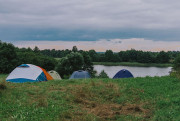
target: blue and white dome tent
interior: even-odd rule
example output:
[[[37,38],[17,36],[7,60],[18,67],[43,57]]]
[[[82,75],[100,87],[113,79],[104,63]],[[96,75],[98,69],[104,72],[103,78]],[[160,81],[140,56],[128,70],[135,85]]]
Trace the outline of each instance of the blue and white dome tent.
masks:
[[[6,81],[11,82],[19,83],[28,82],[34,82],[45,81],[54,79],[45,71],[45,70],[40,67],[30,64],[23,64],[19,66],[14,69],[9,75],[6,79]]]

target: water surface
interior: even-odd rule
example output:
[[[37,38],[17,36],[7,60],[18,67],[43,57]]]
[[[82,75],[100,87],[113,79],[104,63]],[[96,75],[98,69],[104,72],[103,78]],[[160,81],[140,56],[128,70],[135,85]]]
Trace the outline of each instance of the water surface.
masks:
[[[122,66],[110,66],[98,65],[94,65],[94,69],[96,70],[98,74],[103,70],[107,73],[110,78],[111,78],[119,71],[123,69],[127,69],[128,70],[132,73],[134,77],[141,77],[152,76],[150,77],[159,76],[164,76],[169,75],[170,70],[171,72],[172,67],[162,67],[164,68],[160,67],[138,67]]]

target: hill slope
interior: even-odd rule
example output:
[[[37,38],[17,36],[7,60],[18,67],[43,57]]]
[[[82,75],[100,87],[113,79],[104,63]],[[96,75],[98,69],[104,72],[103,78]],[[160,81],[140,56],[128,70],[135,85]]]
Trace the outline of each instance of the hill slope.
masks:
[[[169,77],[152,77],[129,79],[119,79],[115,80],[111,79],[99,79],[77,80],[67,80],[51,81],[36,83],[25,83],[21,84],[15,83],[8,83],[2,82],[7,75],[0,75],[1,84],[0,89],[0,116],[1,120],[90,120],[110,120],[108,119],[117,120],[180,120],[179,112],[180,108],[180,81],[175,78]]]

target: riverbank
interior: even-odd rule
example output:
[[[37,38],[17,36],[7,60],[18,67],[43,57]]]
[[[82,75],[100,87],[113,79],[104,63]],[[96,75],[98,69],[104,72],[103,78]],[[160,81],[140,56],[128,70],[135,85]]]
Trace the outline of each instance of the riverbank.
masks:
[[[142,67],[172,67],[173,65],[174,64],[168,63],[163,64],[159,63],[145,63],[131,62],[93,62],[93,65],[98,65],[113,66],[127,66]],[[62,58],[54,58],[58,61]]]
[[[131,62],[93,62],[94,65],[98,65],[113,66],[132,66],[137,67],[135,66],[140,67],[172,67],[173,65],[169,63],[164,64],[152,63],[145,63]]]
[[[180,104],[179,106],[180,98],[176,95],[179,95],[180,89],[180,82],[178,79],[167,76],[165,77],[153,77],[140,78],[114,79],[90,79],[82,80],[84,79],[70,80],[54,80],[45,82],[35,83],[13,83],[1,82],[5,79],[6,75],[0,75],[0,114],[1,120],[49,120],[47,121],[56,120],[98,120],[96,121],[105,120],[131,120],[135,121],[142,120],[180,120],[179,114]]]

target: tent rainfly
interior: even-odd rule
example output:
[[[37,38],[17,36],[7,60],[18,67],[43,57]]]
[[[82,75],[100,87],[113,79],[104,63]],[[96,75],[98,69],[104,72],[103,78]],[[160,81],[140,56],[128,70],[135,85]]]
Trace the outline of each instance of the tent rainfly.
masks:
[[[125,69],[123,69],[121,70],[115,74],[115,77],[114,75],[113,79],[118,78],[133,78],[133,76],[131,72]]]
[[[46,70],[42,68],[35,65],[29,64],[23,64],[19,66],[14,69],[9,75],[6,79],[6,81],[11,82],[19,83],[28,82],[35,82],[44,81],[53,80],[53,78],[48,74]]]
[[[55,71],[53,70],[47,72],[52,76],[54,80],[61,80],[61,79],[60,75]]]
[[[86,71],[81,70],[77,71],[73,72],[73,73],[70,78],[71,79],[80,79],[87,78],[91,78],[89,73]]]

